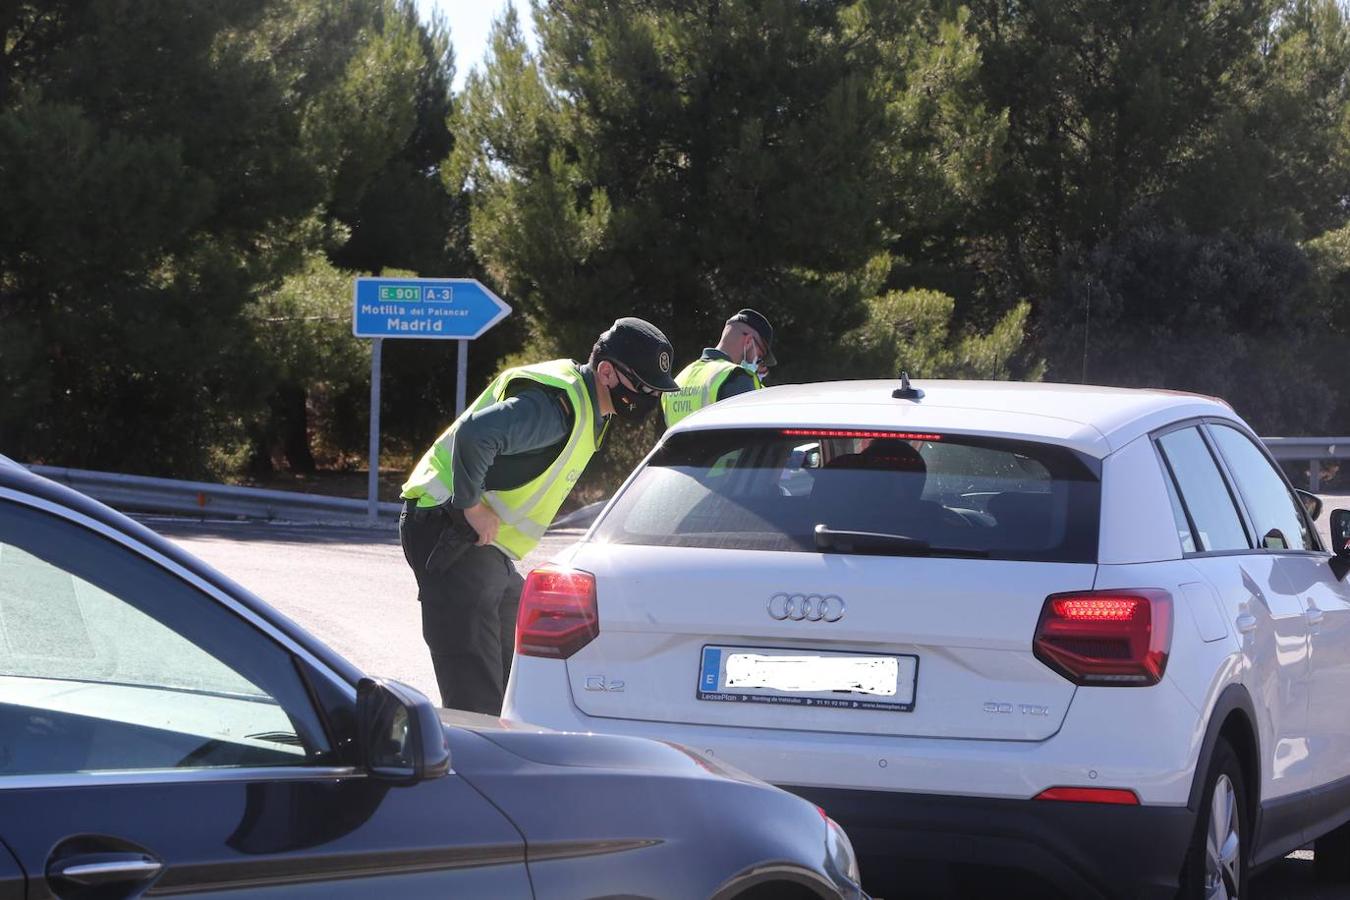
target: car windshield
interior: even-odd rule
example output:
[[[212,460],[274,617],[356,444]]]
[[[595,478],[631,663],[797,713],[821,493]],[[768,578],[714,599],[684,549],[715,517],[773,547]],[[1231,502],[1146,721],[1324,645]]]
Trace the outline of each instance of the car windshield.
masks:
[[[1077,562],[1096,561],[1099,481],[1091,462],[1060,446],[974,436],[828,429],[737,429],[685,432],[669,436],[597,525],[594,540],[613,543],[759,550],[861,552]]]

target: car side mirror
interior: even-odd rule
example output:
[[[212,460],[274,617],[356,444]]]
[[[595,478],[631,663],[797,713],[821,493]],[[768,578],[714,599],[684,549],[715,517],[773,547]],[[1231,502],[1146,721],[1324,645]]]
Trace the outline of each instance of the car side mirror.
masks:
[[[397,681],[365,678],[358,684],[356,716],[358,753],[362,764],[372,777],[397,783],[409,784],[443,776],[449,772],[450,755],[443,726],[431,701],[418,691]]]
[[[1311,519],[1315,521],[1319,518],[1323,509],[1323,502],[1320,497],[1308,491],[1296,488],[1295,491]]]
[[[1350,558],[1350,510],[1336,509],[1330,514],[1329,527],[1331,542],[1331,550],[1336,556],[1345,559]]]

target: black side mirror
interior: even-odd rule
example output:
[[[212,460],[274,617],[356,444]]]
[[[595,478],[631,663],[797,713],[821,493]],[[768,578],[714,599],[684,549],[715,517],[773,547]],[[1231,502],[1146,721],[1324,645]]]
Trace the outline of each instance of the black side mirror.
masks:
[[[1315,521],[1319,518],[1323,509],[1323,502],[1320,497],[1308,491],[1296,488],[1295,491],[1311,519]]]
[[[1339,558],[1350,558],[1350,510],[1336,509],[1330,514],[1329,527],[1331,542],[1331,550]]]
[[[369,774],[378,779],[408,784],[443,776],[449,772],[450,756],[443,726],[431,701],[415,689],[396,681],[365,678],[358,685],[356,719],[359,758]]]

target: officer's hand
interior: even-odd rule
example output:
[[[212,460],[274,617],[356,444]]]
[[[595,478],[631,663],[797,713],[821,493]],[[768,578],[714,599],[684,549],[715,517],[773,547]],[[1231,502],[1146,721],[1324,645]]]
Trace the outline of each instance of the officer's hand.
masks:
[[[500,524],[500,520],[497,514],[490,508],[481,502],[464,510],[465,518],[478,534],[477,545],[482,546],[490,544],[496,539]]]

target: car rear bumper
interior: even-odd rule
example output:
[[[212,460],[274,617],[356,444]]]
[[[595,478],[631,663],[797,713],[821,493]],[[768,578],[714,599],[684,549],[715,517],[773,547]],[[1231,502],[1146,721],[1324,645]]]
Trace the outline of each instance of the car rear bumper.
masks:
[[[1095,786],[1132,789],[1146,807],[1184,806],[1189,800],[1204,731],[1197,726],[1195,709],[1168,680],[1147,692],[1105,688],[1079,688],[1079,693],[1094,692],[1079,709],[1071,709],[1059,733],[1044,741],[992,741],[955,738],[923,738],[824,731],[803,731],[586,716],[574,704],[563,661],[517,656],[502,718],[563,731],[598,732],[676,741],[774,784],[807,784],[844,790],[928,794],[1023,800],[1055,786]],[[1149,729],[1123,729],[1116,738],[1105,739],[1107,723],[1148,721]],[[641,685],[626,673],[630,691]]]
[[[915,884],[917,869],[926,866],[931,881],[933,864],[959,864],[944,889],[964,896],[985,895],[978,879],[996,879],[998,897],[1053,897],[1053,890],[1068,898],[1173,898],[1177,892],[1181,870],[1195,824],[1195,814],[1186,807],[1122,806],[1071,802],[993,799],[923,794],[804,787],[779,785],[825,808],[847,831],[859,856],[864,879],[873,895],[924,894],[923,887]]]

